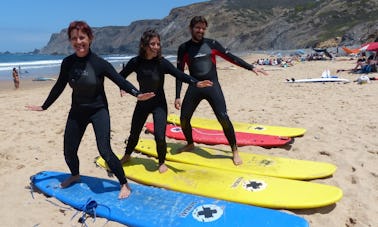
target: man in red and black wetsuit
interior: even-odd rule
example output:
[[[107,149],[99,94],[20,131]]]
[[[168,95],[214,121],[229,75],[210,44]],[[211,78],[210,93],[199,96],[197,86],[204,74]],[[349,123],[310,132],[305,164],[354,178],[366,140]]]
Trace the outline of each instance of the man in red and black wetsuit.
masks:
[[[176,79],[176,92],[175,109],[181,109],[180,123],[188,144],[179,150],[184,151],[193,150],[194,146],[192,135],[192,128],[190,121],[194,112],[201,100],[206,99],[211,106],[218,120],[222,126],[225,135],[230,145],[233,152],[233,161],[235,165],[241,165],[242,161],[238,153],[234,129],[232,124],[227,114],[225,99],[219,82],[216,67],[216,55],[217,55],[234,64],[256,73],[260,72],[266,74],[265,72],[255,67],[229,52],[219,43],[215,40],[204,38],[205,31],[208,24],[205,18],[201,16],[196,16],[190,21],[191,40],[184,43],[179,46],[177,58],[177,66],[180,70],[184,71],[185,64],[187,64],[191,76],[199,80],[211,80],[214,86],[200,89],[193,86],[188,87],[181,106],[180,94],[182,86],[182,82]]]

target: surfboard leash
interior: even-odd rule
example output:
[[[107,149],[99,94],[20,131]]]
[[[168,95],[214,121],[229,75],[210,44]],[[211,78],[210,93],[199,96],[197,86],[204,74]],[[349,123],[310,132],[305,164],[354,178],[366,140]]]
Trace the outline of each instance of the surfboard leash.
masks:
[[[78,213],[82,212],[82,216],[78,219],[78,222],[87,227],[86,221],[88,217],[93,217],[93,224],[96,220],[96,216],[97,218],[96,211],[96,210],[98,206],[102,206],[106,207],[109,211],[109,216],[111,212],[111,209],[105,205],[98,204],[96,201],[91,198],[89,198],[85,204],[84,204],[80,210],[79,210],[72,216],[71,221],[73,220]],[[105,226],[109,221],[109,219],[108,218],[104,225]]]
[[[81,209],[82,215],[78,220],[78,222],[87,227],[89,226],[86,223],[87,216],[93,216],[94,218],[93,222],[97,221],[96,220],[96,209],[98,205],[96,201],[89,198],[85,204],[83,205]],[[72,217],[71,220],[72,221],[80,211],[79,209]]]

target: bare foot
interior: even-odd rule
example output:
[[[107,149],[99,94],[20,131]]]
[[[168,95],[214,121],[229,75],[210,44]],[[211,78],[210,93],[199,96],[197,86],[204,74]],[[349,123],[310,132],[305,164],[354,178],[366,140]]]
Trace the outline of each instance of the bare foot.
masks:
[[[60,186],[62,187],[60,188],[65,188],[76,182],[80,180],[80,175],[74,175],[76,176],[71,176],[63,181]]]
[[[234,151],[233,152],[233,161],[234,165],[241,165],[243,162],[239,155],[238,151],[236,150]]]
[[[159,172],[162,173],[166,172],[168,169],[168,168],[164,163],[160,165],[159,168]]]
[[[188,144],[178,149],[177,152],[179,152],[192,151],[194,148],[194,144],[192,143],[190,144]]]
[[[121,187],[118,197],[120,199],[125,199],[125,198],[129,197],[130,193],[131,195],[131,190],[128,184],[128,183],[121,185]]]
[[[121,161],[120,159],[121,165],[122,165],[126,163],[131,160],[131,156],[127,154],[125,154],[121,159]]]

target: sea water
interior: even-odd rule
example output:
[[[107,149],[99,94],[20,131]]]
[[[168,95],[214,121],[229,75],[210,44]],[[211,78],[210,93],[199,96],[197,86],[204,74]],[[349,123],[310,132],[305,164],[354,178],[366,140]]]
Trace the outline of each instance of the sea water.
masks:
[[[12,69],[16,68],[19,72],[21,79],[26,78],[30,78],[31,79],[39,77],[54,77],[58,76],[60,70],[60,66],[62,61],[66,56],[58,55],[52,55],[30,54],[13,54],[5,53],[0,55],[0,80],[12,80]],[[129,55],[114,55],[110,56],[101,56],[110,62],[115,68],[119,69],[124,64],[133,56]]]
[[[47,55],[25,54],[10,54],[6,53],[4,54],[0,54],[0,80],[12,80],[12,69],[15,68],[19,71],[19,75],[21,76],[21,79],[31,77],[29,78],[44,76],[56,76],[59,72],[60,64],[64,56],[52,55]]]
[[[60,66],[62,61],[66,56],[58,55],[52,55],[30,54],[2,53],[0,56],[0,80],[13,80],[12,73],[12,69],[15,68],[18,70],[21,78],[31,79],[39,77],[54,77],[58,76],[60,70]],[[110,62],[117,70],[121,69],[134,55],[126,55],[107,55],[101,56],[106,60]],[[172,62],[176,61],[175,60],[175,56],[170,55],[165,57]]]

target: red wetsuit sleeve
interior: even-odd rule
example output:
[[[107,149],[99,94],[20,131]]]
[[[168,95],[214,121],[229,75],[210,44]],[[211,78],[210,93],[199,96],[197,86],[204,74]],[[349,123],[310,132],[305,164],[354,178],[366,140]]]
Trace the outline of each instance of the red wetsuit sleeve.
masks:
[[[244,68],[248,70],[252,70],[254,68],[253,65],[250,64],[246,62],[242,59],[234,55],[226,49],[218,42],[214,40],[211,40],[211,43],[208,44],[210,45],[212,50],[212,54],[219,56],[228,61],[231,63]]]

